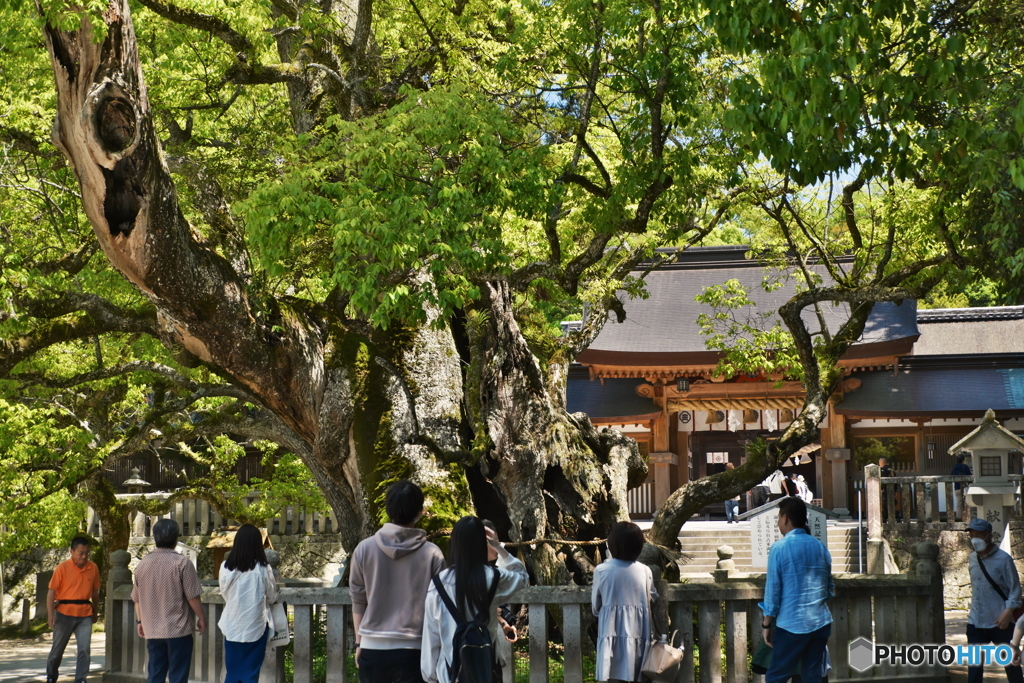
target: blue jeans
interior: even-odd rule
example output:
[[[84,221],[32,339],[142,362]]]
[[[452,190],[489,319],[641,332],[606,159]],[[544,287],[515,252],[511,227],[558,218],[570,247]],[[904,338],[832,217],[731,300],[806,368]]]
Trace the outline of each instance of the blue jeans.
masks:
[[[147,683],[164,683],[165,679],[169,683],[188,683],[189,672],[193,653],[193,636],[189,635],[177,638],[159,639],[147,639],[147,649],[149,657]]]
[[[72,635],[76,637],[77,653],[75,673],[75,681],[85,681],[88,675],[90,664],[92,624],[92,616],[78,617],[68,616],[56,610],[55,616],[52,647],[47,659],[46,676],[47,681],[57,681],[63,655]]]
[[[1014,629],[1012,625],[1006,629],[990,628],[977,628],[968,622],[967,627],[967,644],[1010,643]],[[1024,674],[1020,666],[1005,666],[1006,679],[1011,683],[1024,683]],[[983,667],[968,667],[968,683],[982,683],[984,672]]]
[[[724,503],[725,512],[727,521],[734,521],[735,516],[738,514],[739,506],[739,501],[731,500],[726,500]]]
[[[824,655],[832,625],[828,624],[820,629],[804,634],[793,633],[777,627],[774,630],[771,662],[765,677],[765,683],[786,683],[799,663],[802,681],[810,682],[822,679]],[[819,672],[815,677],[813,672]]]

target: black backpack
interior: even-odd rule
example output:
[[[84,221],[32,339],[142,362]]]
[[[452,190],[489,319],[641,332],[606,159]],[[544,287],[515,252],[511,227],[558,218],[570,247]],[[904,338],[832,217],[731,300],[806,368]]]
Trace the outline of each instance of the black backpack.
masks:
[[[465,621],[451,598],[444,589],[439,575],[434,575],[433,582],[439,595],[457,625],[452,644],[452,662],[449,668],[449,683],[500,683],[501,677],[496,661],[495,652],[487,622]],[[493,578],[488,592],[487,603],[489,610],[496,594],[500,572],[494,570]]]

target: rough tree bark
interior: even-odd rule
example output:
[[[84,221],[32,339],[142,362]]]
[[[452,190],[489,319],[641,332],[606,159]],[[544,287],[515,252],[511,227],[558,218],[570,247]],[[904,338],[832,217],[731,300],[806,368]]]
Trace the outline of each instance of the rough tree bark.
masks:
[[[114,490],[103,477],[101,472],[97,472],[81,485],[78,493],[79,497],[95,510],[103,532],[101,548],[101,557],[98,562],[100,573],[104,577],[111,566],[110,557],[114,551],[128,548],[131,534],[130,517],[131,509],[125,502],[117,499]],[[100,591],[100,610],[105,603],[106,586],[104,581]]]
[[[43,31],[54,68],[58,105],[52,140],[70,160],[81,185],[83,206],[102,249],[112,264],[153,302],[157,309],[160,336],[167,345],[183,347],[201,362],[220,369],[276,415],[308,449],[300,451],[341,522],[345,547],[350,547],[372,529],[352,446],[360,441],[355,419],[361,415],[356,395],[364,383],[382,374],[382,368],[357,357],[372,344],[338,324],[328,322],[300,302],[291,303],[267,298],[252,300],[245,282],[224,258],[197,240],[180,210],[174,185],[157,139],[139,61],[136,40],[127,2],[113,2],[105,16],[107,35],[97,42],[87,21],[71,33],[46,25]],[[408,349],[398,349],[396,355],[406,356]],[[367,376],[354,375],[363,366]]]
[[[641,484],[648,470],[634,441],[609,430],[598,433],[584,415],[568,415],[564,403],[564,378],[561,365],[542,366],[529,348],[512,313],[512,298],[507,284],[492,282],[486,287],[481,308],[471,313],[467,329],[470,346],[481,351],[470,362],[466,401],[476,422],[474,431],[483,438],[480,468],[481,480],[476,482],[477,500],[486,499],[488,486],[500,502],[498,523],[507,528],[513,541],[541,538],[603,539],[612,523],[628,519],[626,488]],[[586,552],[544,544],[532,550],[533,567],[541,583],[556,585],[568,583],[574,570],[585,576],[594,570]]]
[[[626,483],[638,483],[646,469],[634,442],[608,433],[597,433],[585,417],[567,415],[564,404],[564,366],[542,367],[515,322],[508,284],[491,282],[483,303],[467,314],[465,327],[435,326],[381,333],[345,317],[343,302],[329,299],[323,303],[273,298],[253,289],[239,259],[229,261],[195,237],[179,206],[175,187],[155,132],[127,0],[113,0],[104,17],[108,34],[95,41],[88,20],[69,33],[47,25],[44,32],[55,75],[58,105],[53,140],[69,159],[79,179],[83,204],[103,252],[112,264],[155,304],[160,339],[227,377],[280,420],[277,439],[303,457],[340,521],[343,545],[350,549],[376,527],[372,497],[390,476],[412,476],[453,513],[470,505],[469,483],[477,510],[500,521],[511,538],[602,538],[612,522],[626,517]],[[573,569],[590,570],[586,556],[542,544],[534,553],[534,569],[542,582],[564,581]]]

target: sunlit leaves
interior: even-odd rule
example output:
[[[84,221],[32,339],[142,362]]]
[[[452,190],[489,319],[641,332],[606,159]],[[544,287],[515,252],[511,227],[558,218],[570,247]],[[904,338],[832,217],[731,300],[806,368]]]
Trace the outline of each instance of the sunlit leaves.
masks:
[[[178,450],[205,466],[206,470],[200,482],[194,482],[189,487],[200,495],[207,495],[217,502],[220,509],[231,512],[232,516],[240,522],[264,526],[267,520],[280,514],[281,510],[288,505],[297,505],[306,510],[324,511],[328,507],[319,488],[312,485],[310,472],[296,455],[280,451],[278,445],[260,440],[255,445],[263,453],[262,466],[264,477],[241,483],[236,475],[235,463],[247,452],[242,444],[226,435],[202,440],[201,448],[180,441]],[[258,494],[254,500],[249,501],[254,492]]]
[[[700,314],[697,321],[708,349],[721,352],[722,358],[716,372],[730,377],[740,373],[784,375],[797,380],[803,374],[791,335],[782,325],[773,309],[760,310],[737,279],[720,284],[708,287],[695,299],[709,308],[712,312]],[[765,287],[770,290],[776,288],[776,284],[766,280]]]
[[[883,169],[904,180],[946,156],[960,142],[971,142],[970,105],[983,93],[990,65],[979,53],[969,51],[964,35],[946,33],[936,27],[938,8],[914,2],[857,2],[793,4],[751,0],[725,6],[708,2],[708,23],[727,47],[750,63],[749,75],[733,80],[730,96],[735,107],[728,117],[729,125],[747,133],[744,142],[753,153],[765,155],[777,170],[790,173],[801,184],[823,179],[827,173],[862,167],[871,175]]]
[[[74,486],[85,476],[99,466],[106,453],[105,449],[99,448],[86,427],[68,420],[67,411],[53,404],[24,405],[0,399],[0,514],[7,531],[0,534],[0,560],[12,553],[35,547],[46,539],[58,541],[53,545],[59,546],[66,542],[66,534],[75,529],[83,517],[84,507],[73,500]]]
[[[247,216],[252,241],[263,264],[273,276],[304,251],[313,251],[317,265],[331,284],[347,294],[353,311],[383,328],[395,321],[422,322],[427,307],[445,311],[464,306],[479,295],[477,277],[482,273],[502,274],[511,267],[501,230],[508,215],[529,218],[530,202],[543,182],[542,152],[527,147],[502,110],[467,90],[457,87],[410,94],[404,102],[379,116],[354,122],[332,120],[328,131],[315,145],[293,149],[288,168],[279,180],[264,185],[239,206]]]

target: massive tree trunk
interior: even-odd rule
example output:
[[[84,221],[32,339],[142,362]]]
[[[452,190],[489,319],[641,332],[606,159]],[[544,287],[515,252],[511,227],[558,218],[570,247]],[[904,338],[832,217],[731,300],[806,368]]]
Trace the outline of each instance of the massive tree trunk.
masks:
[[[470,313],[466,331],[472,353],[466,382],[467,402],[473,421],[479,465],[473,483],[482,514],[503,515],[494,521],[508,529],[512,540],[576,538],[581,539],[604,538],[613,522],[628,519],[625,490],[642,482],[648,471],[635,442],[613,431],[597,432],[584,415],[568,415],[564,403],[565,373],[556,362],[545,368],[531,351],[513,315],[511,293],[505,283],[491,282],[486,286],[481,308]],[[575,571],[584,577],[594,569],[587,553],[577,548],[540,543],[531,551],[532,566],[540,583],[557,585],[567,583]],[[502,503],[491,511],[485,504],[491,494]]]
[[[128,549],[131,535],[130,514],[131,510],[126,504],[115,497],[115,492],[109,483],[102,477],[102,473],[96,473],[80,486],[79,497],[92,507],[98,517],[102,531],[101,558],[92,558],[98,565],[102,578],[100,593],[100,609],[105,605],[106,577],[111,565],[110,557],[113,552]]]

